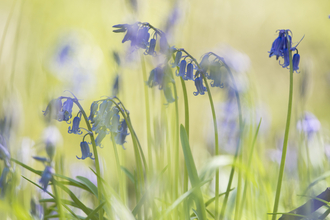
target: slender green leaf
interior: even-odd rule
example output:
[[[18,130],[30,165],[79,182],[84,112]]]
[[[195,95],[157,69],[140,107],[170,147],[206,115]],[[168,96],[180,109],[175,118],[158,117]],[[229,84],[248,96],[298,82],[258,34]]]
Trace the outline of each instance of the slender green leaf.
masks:
[[[121,166],[121,168],[132,182],[135,186],[136,182],[134,175],[128,171],[125,167]]]
[[[95,196],[98,197],[98,190],[97,186],[94,185],[90,180],[86,178],[81,176],[77,176],[76,178],[80,180],[84,185],[86,185]]]
[[[85,219],[86,220],[91,219],[89,218],[93,218],[91,217],[96,214],[106,203],[106,201],[103,202],[95,209],[91,212],[90,213]]]
[[[200,218],[205,219],[206,219],[206,214],[205,205],[203,199],[202,193],[199,187],[196,186],[198,186],[200,182],[197,172],[197,171],[191,151],[187,134],[185,129],[183,125],[181,123],[180,129],[180,133],[181,143],[184,155],[186,166],[188,171],[188,175],[192,185],[194,187],[198,187],[196,189],[194,192],[195,202],[197,208],[197,212]]]
[[[12,158],[11,157],[11,161],[12,161],[20,165],[26,169],[40,176],[41,176],[43,171],[39,171],[32,168],[16,160]]]

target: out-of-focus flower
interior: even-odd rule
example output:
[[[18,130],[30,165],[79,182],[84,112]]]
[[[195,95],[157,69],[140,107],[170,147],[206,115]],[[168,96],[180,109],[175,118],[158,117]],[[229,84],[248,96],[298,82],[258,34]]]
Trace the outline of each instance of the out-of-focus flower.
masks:
[[[83,159],[83,160],[87,158],[88,157],[92,159],[93,160],[96,158],[92,158],[92,152],[91,154],[90,149],[88,143],[85,141],[81,142],[80,144],[82,155],[82,157],[80,158],[77,156],[76,155],[77,159]]]
[[[33,218],[35,219],[42,220],[44,217],[44,213],[43,206],[39,204],[36,203],[34,199],[31,199],[30,204],[31,210],[30,212]]]
[[[128,128],[125,119],[123,119],[121,123],[120,130],[120,132],[116,134],[115,140],[116,144],[121,145],[125,149],[123,145],[126,141],[125,142],[126,137],[129,133],[127,131]]]
[[[119,75],[117,75],[114,82],[112,89],[112,96],[117,96],[119,89]]]
[[[70,120],[72,117],[73,100],[70,98],[68,98],[63,104],[62,110],[61,113],[61,120],[66,121]]]
[[[204,92],[208,90],[206,88],[203,84],[203,79],[201,76],[199,78],[198,76],[195,80],[195,84],[197,91],[193,93],[196,97],[198,94],[203,95],[206,93]]]
[[[105,137],[107,133],[108,132],[104,129],[105,130],[100,130],[98,135],[95,140],[96,146],[102,147],[101,141],[102,143],[102,141]]]
[[[0,159],[3,160],[4,160],[5,164],[6,167],[10,167],[10,154],[8,150],[0,143]]]
[[[44,115],[46,118],[47,116],[49,120],[51,119],[62,120],[63,116],[62,115],[62,100],[59,98],[58,98],[50,101],[45,111],[44,110]]]
[[[88,119],[92,122],[90,123],[94,123],[94,117],[96,114],[98,108],[98,104],[97,102],[93,102],[91,105],[90,110],[90,115]]]
[[[3,168],[0,179],[0,187],[1,197],[3,197],[5,193],[7,185],[7,176],[9,172],[10,172],[9,167],[7,167],[7,166]]]
[[[181,79],[186,79],[186,75],[185,71],[186,69],[186,65],[187,65],[185,60],[182,60],[180,63],[180,67],[179,72],[178,74],[176,69],[176,74],[177,76],[181,76],[183,78]]]
[[[182,56],[182,52],[180,51],[179,50],[176,54],[174,62],[172,64],[172,68],[173,68],[178,66]],[[181,61],[180,68],[181,70],[181,65],[182,63]],[[185,61],[184,59],[183,61]]]
[[[160,66],[158,66],[150,72],[149,78],[147,82],[146,82],[149,87],[151,88],[158,85],[161,90],[163,86],[164,72],[164,68]]]
[[[320,130],[321,126],[320,122],[319,121],[313,114],[309,112],[305,112],[303,116],[301,118],[297,123],[297,128],[299,132],[301,132],[305,133],[308,139],[312,137],[312,135],[316,133]]]
[[[63,141],[61,133],[59,131],[56,126],[48,126],[43,132],[43,141],[45,142],[46,146],[46,151],[50,159],[51,160],[52,160],[55,154],[56,148],[57,145],[61,143]]]
[[[39,181],[39,182],[42,186],[44,191],[48,190],[47,189],[47,187],[49,183],[49,180],[50,182],[54,173],[54,169],[50,166],[46,166],[44,171],[43,172],[40,180]]]

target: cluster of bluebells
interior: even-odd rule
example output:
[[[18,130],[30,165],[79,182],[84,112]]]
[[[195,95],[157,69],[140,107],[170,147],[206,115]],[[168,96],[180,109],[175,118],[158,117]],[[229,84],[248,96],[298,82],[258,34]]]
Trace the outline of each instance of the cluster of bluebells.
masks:
[[[296,51],[296,52],[293,56],[292,60],[293,70],[297,72],[299,69],[300,56],[298,53],[297,47],[299,43],[296,46],[292,47],[292,38],[291,36],[292,34],[290,30],[285,30],[281,29],[283,30],[278,30],[279,34],[277,38],[275,39],[269,52],[269,57],[276,56],[276,61],[280,57],[282,57],[284,61],[283,60],[283,64],[279,63],[283,68],[287,68],[290,66],[290,62],[289,51]]]
[[[88,118],[93,126],[92,125],[92,129],[97,135],[95,140],[96,146],[102,147],[101,143],[107,134],[111,133],[115,138],[116,144],[124,146],[125,141],[126,137],[129,133],[128,132],[128,128],[127,123],[125,119],[120,120],[120,114],[119,114],[122,109],[118,109],[117,105],[113,105],[113,103],[109,98],[104,100],[94,101],[90,108],[90,114]]]
[[[125,24],[114,25],[115,31],[117,33],[126,32],[126,33],[122,42],[131,41],[131,45],[132,47],[145,49],[145,54],[153,55],[157,54],[155,50],[158,36],[160,38],[159,43],[159,52],[165,55],[165,62],[151,71],[147,84],[150,87],[159,85],[159,89],[163,89],[168,103],[175,101],[172,95],[170,87],[168,86],[168,82],[171,82],[170,65],[169,67],[168,63],[172,56],[174,60],[171,64],[171,68],[177,68],[176,75],[180,77],[184,80],[190,80],[194,81],[197,91],[193,93],[196,97],[199,94],[203,95],[207,89],[203,84],[203,76],[212,81],[211,86],[223,88],[223,84],[221,80],[224,71],[222,69],[227,66],[222,58],[213,53],[208,53],[203,56],[200,63],[183,49],[177,49],[168,45],[165,35],[162,31],[155,28],[148,23],[138,23],[140,22],[131,25]],[[153,36],[150,36],[149,30],[151,30]],[[213,57],[213,59],[209,58]]]

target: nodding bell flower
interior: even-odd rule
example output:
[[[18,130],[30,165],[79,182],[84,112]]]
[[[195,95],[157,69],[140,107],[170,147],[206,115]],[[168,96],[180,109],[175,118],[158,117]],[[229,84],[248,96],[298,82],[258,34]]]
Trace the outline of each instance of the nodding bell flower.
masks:
[[[194,80],[193,70],[194,68],[193,69],[193,64],[191,63],[190,62],[187,66],[187,72],[186,76],[184,80]]]
[[[119,132],[118,127],[119,129],[120,122],[120,118],[119,114],[114,114],[111,120],[111,122],[110,131],[115,133]]]
[[[289,51],[286,47],[283,51],[284,64],[283,62],[283,64],[279,64],[284,68],[288,67],[290,65],[289,52]]]
[[[276,56],[276,59],[278,59],[278,57],[283,57],[283,50],[288,46],[284,44],[288,41],[286,41],[286,30],[279,30],[279,35],[275,40],[272,45],[271,50],[269,52],[269,57]],[[287,31],[289,31],[288,29]]]
[[[137,33],[136,39],[133,41],[132,42],[132,46],[137,46],[143,49],[146,49],[148,45],[149,37],[150,39],[149,28],[147,27],[143,27],[139,29]]]
[[[95,140],[96,146],[102,147],[101,143],[102,141],[105,137],[107,133],[106,129],[105,127],[101,127],[104,129],[99,130],[98,133],[99,133]]]
[[[193,93],[196,97],[199,94],[203,95],[206,93],[204,92],[208,90],[206,88],[203,84],[203,79],[200,75],[200,77],[197,77],[195,80],[195,84],[197,91]]]
[[[155,53],[156,39],[151,39],[149,43],[149,48],[146,50],[146,54],[152,55],[156,54]]]
[[[296,71],[298,74],[297,70],[298,72],[299,68],[300,56],[297,52],[296,55],[295,53],[292,60],[293,64],[293,71]]]
[[[123,43],[127,41],[135,42],[137,36],[137,32],[139,28],[138,24],[136,23],[132,25],[126,25],[126,30],[127,30],[126,34],[123,39],[122,42]]]
[[[67,121],[71,119],[72,117],[73,100],[70,98],[68,98],[63,104],[62,110],[61,112],[62,118],[61,118],[63,121]]]
[[[203,74],[207,75],[207,73],[206,73],[208,70],[210,62],[208,59],[209,57],[209,55],[205,55],[202,59],[202,60],[199,65],[200,65],[201,69],[200,71],[204,73]]]
[[[147,84],[151,89],[154,85],[155,86],[159,85],[159,89],[162,89],[163,85],[164,73],[164,69],[160,66],[158,66],[150,72],[150,74],[149,78],[147,82]]]
[[[62,121],[62,117],[63,118],[61,110],[62,110],[62,100],[59,98],[58,98],[50,101],[45,111],[44,112],[44,116],[48,117],[49,121],[51,119],[55,119],[61,121]]]
[[[177,67],[178,66],[182,56],[182,51],[178,51],[176,54],[174,62],[172,64],[172,68]]]
[[[94,121],[95,123],[94,118],[96,114],[96,112],[98,108],[98,104],[97,102],[93,102],[90,108],[90,115],[88,119],[92,122],[90,123],[94,123]]]
[[[69,125],[68,132],[69,133],[77,134],[81,135],[83,133],[79,127],[79,126],[81,119],[81,113],[77,113],[80,115],[78,116],[76,116],[73,120],[72,129]]]
[[[185,74],[186,66],[186,61],[184,60],[182,60],[180,64],[180,66],[179,73],[175,74],[178,76],[181,76],[183,80],[184,79],[186,78]]]
[[[81,142],[80,144],[82,155],[82,157],[80,158],[77,156],[76,155],[77,159],[81,159],[83,160],[87,158],[88,157],[92,159],[93,160],[96,158],[92,158],[92,152],[91,154],[90,149],[88,143],[85,141]]]
[[[210,73],[207,78],[214,81],[209,84],[213,87],[216,87],[223,88],[223,83],[221,81],[221,75],[222,77],[221,68],[221,64],[218,62],[213,62],[211,66],[210,67]]]
[[[115,139],[116,144],[121,145],[125,149],[123,145],[126,141],[125,142],[126,137],[129,133],[127,131],[128,127],[126,121],[124,120],[126,119],[122,120],[120,128],[120,132],[116,134]]]
[[[39,181],[39,182],[42,186],[44,191],[47,191],[47,187],[49,183],[49,180],[50,182],[54,173],[54,169],[50,166],[46,166],[45,170],[43,172],[40,180]]]

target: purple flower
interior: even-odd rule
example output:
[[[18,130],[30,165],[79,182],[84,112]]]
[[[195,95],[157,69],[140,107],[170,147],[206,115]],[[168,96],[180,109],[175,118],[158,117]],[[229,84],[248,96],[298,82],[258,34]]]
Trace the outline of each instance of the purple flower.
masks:
[[[137,34],[139,27],[137,23],[136,23],[132,25],[126,25],[126,31],[127,29],[126,36],[125,34],[123,41],[122,39],[122,43],[126,42],[127,41],[135,42],[137,35]]]
[[[60,98],[55,99],[51,100],[46,109],[44,112],[44,116],[48,117],[50,119],[55,119],[61,121],[63,117],[61,113],[62,107],[62,102]]]
[[[297,70],[298,72],[299,68],[300,56],[297,52],[296,55],[295,53],[292,60],[293,64],[293,71],[296,71],[298,74]]]
[[[82,155],[82,157],[80,158],[77,156],[76,155],[77,159],[81,159],[83,160],[87,158],[88,157],[92,159],[93,160],[96,158],[92,158],[92,152],[91,154],[90,149],[88,143],[85,141],[81,142],[80,144]]]
[[[3,168],[0,179],[0,188],[1,196],[4,196],[6,190],[7,182],[7,176],[10,171],[8,167],[7,166]]]
[[[48,190],[47,189],[47,185],[48,187],[49,182],[52,178],[53,172],[54,174],[54,169],[50,166],[46,166],[45,170],[43,172],[40,180],[39,181],[39,182],[42,186],[44,191]]]
[[[184,60],[182,60],[180,64],[179,73],[175,74],[178,76],[181,76],[183,80],[184,79],[186,78],[185,75],[186,65],[186,61]]]
[[[105,138],[106,134],[107,134],[106,129],[103,129],[98,132],[99,133],[95,140],[96,146],[102,147],[101,143],[104,138]]]
[[[289,52],[289,51],[286,47],[283,51],[284,64],[283,62],[283,64],[279,64],[284,68],[288,67],[290,65]]]
[[[278,59],[278,57],[282,57],[283,55],[283,51],[286,47],[285,43],[286,41],[286,30],[279,30],[279,35],[275,40],[272,45],[271,50],[269,52],[269,57],[276,56],[276,59]]]
[[[4,147],[0,142],[0,159],[3,160],[4,160],[5,164],[6,167],[10,167],[10,154],[6,147]]]
[[[199,94],[203,95],[206,93],[203,93],[207,90],[206,88],[203,84],[203,78],[200,76],[201,77],[197,77],[195,80],[195,84],[197,91],[193,93],[196,97]]]
[[[297,127],[298,131],[303,132],[306,134],[308,139],[312,137],[311,136],[319,131],[321,127],[321,125],[319,121],[313,114],[309,112],[305,112],[301,119],[297,122]]]
[[[178,66],[182,56],[182,52],[180,51],[179,50],[176,54],[174,62],[172,64],[172,68],[177,67]]]
[[[88,119],[92,122],[90,123],[94,123],[94,118],[96,114],[98,108],[98,104],[97,102],[93,102],[90,108],[90,115]]]
[[[186,80],[194,80],[193,70],[194,68],[193,69],[193,64],[191,63],[190,62],[187,66],[187,73],[185,79]]]
[[[151,39],[149,44],[149,48],[146,50],[146,54],[152,55],[156,54],[155,53],[156,40],[155,39]]]
[[[133,41],[132,42],[132,46],[137,46],[143,49],[147,49],[148,43],[150,36],[149,32],[148,34],[149,28],[147,27],[143,27],[138,30],[136,39]]]
[[[129,133],[127,131],[128,128],[125,120],[126,119],[122,120],[120,128],[120,132],[116,134],[115,139],[116,144],[121,145],[125,149],[123,146],[123,145],[126,141],[125,142],[126,137]]]
[[[83,133],[79,127],[79,126],[81,119],[81,113],[79,114],[78,112],[79,116],[76,116],[73,120],[72,129],[69,125],[68,132],[69,134],[74,133],[72,134],[77,134],[81,135]]]
[[[210,73],[207,78],[214,81],[209,84],[213,87],[216,87],[223,88],[223,83],[221,81],[221,75],[222,77],[221,68],[221,64],[218,62],[212,62],[212,64],[210,66]]]
[[[62,110],[61,112],[61,116],[63,121],[67,121],[71,119],[72,117],[73,100],[70,98],[68,98],[63,104]],[[59,121],[61,121],[60,119]]]
[[[159,85],[159,89],[162,89],[163,85],[164,73],[164,69],[160,66],[158,66],[150,72],[149,78],[147,82],[147,84],[151,89],[154,85],[155,86]]]

